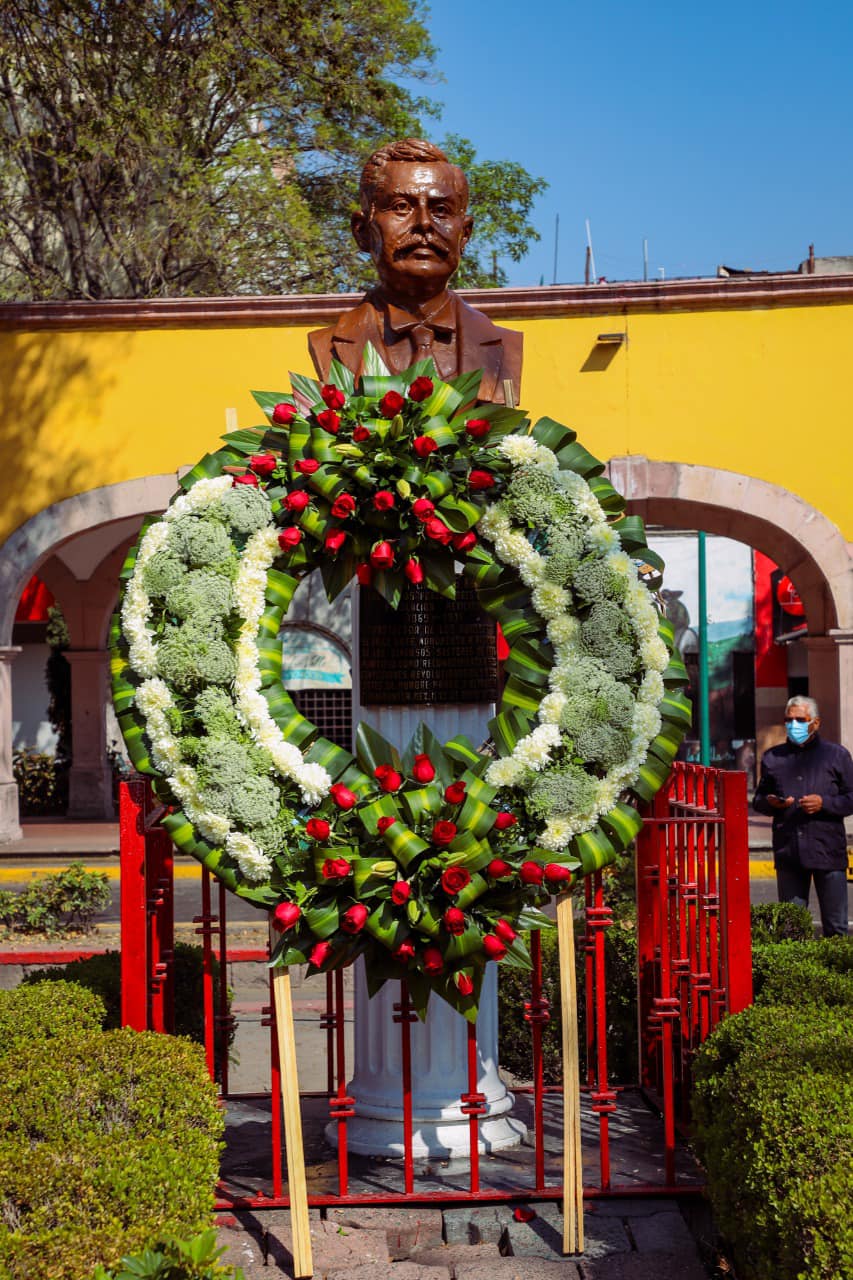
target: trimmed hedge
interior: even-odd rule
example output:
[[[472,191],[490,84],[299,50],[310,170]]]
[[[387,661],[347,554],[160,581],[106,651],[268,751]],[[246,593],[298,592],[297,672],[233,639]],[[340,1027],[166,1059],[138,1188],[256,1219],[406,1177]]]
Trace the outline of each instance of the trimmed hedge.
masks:
[[[121,1024],[121,952],[107,952],[61,966],[52,966],[30,973],[23,980],[20,986],[53,983],[60,981],[72,982],[97,994],[106,1006],[105,1029],[118,1028]],[[203,953],[201,946],[176,941],[174,948],[175,1035],[190,1037],[195,1043],[204,1044]],[[218,983],[219,961],[213,956],[213,983]],[[217,1023],[215,1034],[217,1061],[222,1033]],[[232,1027],[229,1033],[229,1047],[235,1034]]]
[[[853,1219],[849,1210],[853,1180],[850,1151],[853,1147],[853,1018],[853,940],[836,938],[756,948],[756,972],[759,1004],[723,1022],[701,1048],[695,1062],[693,1105],[696,1147],[707,1171],[708,1189],[718,1227],[731,1246],[741,1280],[837,1280],[853,1276]]]
[[[814,939],[814,925],[808,907],[792,903],[777,902],[752,905],[750,913],[752,941],[754,946],[792,941],[809,941]]]
[[[166,1236],[190,1236],[209,1226],[224,1122],[200,1047],[181,1039],[127,1030],[100,1031],[104,1003],[94,994],[65,982],[48,982],[0,994],[0,1274],[26,1280],[89,1280],[97,1264],[108,1266]]]
[[[224,1247],[217,1247],[216,1230],[212,1228],[189,1240],[168,1239],[136,1256],[123,1258],[120,1271],[114,1272],[98,1266],[92,1280],[245,1280],[242,1268],[221,1264],[218,1259],[225,1251]]]

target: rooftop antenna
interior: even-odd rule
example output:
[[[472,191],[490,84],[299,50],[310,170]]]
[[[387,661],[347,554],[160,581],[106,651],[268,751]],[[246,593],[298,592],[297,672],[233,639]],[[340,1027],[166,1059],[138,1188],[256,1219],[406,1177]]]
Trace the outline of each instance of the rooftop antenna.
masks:
[[[559,213],[557,213],[555,219],[554,254],[553,273],[552,284],[556,285],[557,281],[558,261],[559,229]]]
[[[593,283],[597,281],[597,276],[591,236],[590,222],[587,218],[585,221],[587,242],[587,247],[588,267],[591,274],[591,279]],[[590,282],[588,278],[587,283]]]
[[[643,238],[643,278],[644,282],[648,282],[648,238]]]

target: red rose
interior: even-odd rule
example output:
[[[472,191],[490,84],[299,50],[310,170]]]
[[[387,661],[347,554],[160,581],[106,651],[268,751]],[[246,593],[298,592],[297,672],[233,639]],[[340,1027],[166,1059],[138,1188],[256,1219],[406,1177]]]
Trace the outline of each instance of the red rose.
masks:
[[[310,458],[298,459],[294,464],[294,470],[299,473],[305,475],[310,475],[315,473],[319,468],[320,464],[316,459]]]
[[[495,823],[495,828],[500,831],[506,830],[517,824],[517,818],[512,812],[500,812],[497,816]]]
[[[461,995],[466,996],[473,994],[474,986],[472,978],[467,974],[461,971],[454,974],[454,979],[457,989]]]
[[[346,397],[342,391],[332,384],[328,384],[323,386],[320,393],[322,399],[329,409],[336,410],[343,408],[346,402]]]
[[[471,879],[470,873],[464,868],[459,866],[453,866],[447,868],[441,875],[441,887],[449,896],[454,896],[467,886]]]
[[[447,803],[454,805],[460,804],[465,800],[466,794],[466,788],[465,783],[461,781],[457,781],[447,787],[444,793],[444,798]]]
[[[278,543],[280,548],[286,552],[292,552],[299,545],[302,540],[303,535],[301,530],[295,527],[289,527],[282,530],[278,536]]]
[[[232,487],[239,485],[244,485],[252,487],[258,487],[259,483],[258,476],[251,472],[246,473],[234,477]]]
[[[370,556],[371,564],[378,569],[390,569],[394,563],[394,550],[392,544],[387,541],[383,541],[376,544],[371,551]]]
[[[464,912],[457,907],[450,907],[443,913],[443,922],[447,932],[454,936],[459,936],[465,932],[466,925]]]
[[[340,417],[333,409],[326,409],[316,415],[316,419],[319,426],[331,434],[337,434],[340,427]]]
[[[424,581],[424,570],[418,559],[414,558],[410,558],[406,563],[404,567],[404,574],[410,583],[417,585]]]
[[[325,879],[330,880],[344,879],[348,877],[351,871],[351,865],[347,859],[343,858],[325,859],[322,868],[322,874]]]
[[[315,944],[310,951],[308,959],[310,964],[319,969],[329,958],[333,950],[332,945],[329,941],[323,940]]]
[[[269,477],[276,468],[278,464],[278,460],[273,454],[261,454],[257,455],[252,455],[249,460],[249,466],[251,470],[261,477],[265,478]]]
[[[379,403],[378,408],[379,417],[388,418],[392,418],[398,414],[403,408],[405,403],[404,399],[398,392],[391,390],[384,395]]]
[[[470,472],[468,479],[469,488],[476,491],[485,490],[494,486],[495,482],[494,476],[490,472],[483,470],[475,469]]]
[[[413,441],[413,449],[418,457],[425,458],[438,448],[436,440],[429,436],[417,436]]]
[[[408,881],[402,880],[398,880],[392,885],[391,892],[391,900],[397,905],[402,905],[406,903],[410,896],[411,892],[411,887]]]
[[[432,831],[431,837],[433,844],[439,847],[444,847],[450,844],[457,834],[457,825],[447,820],[440,820],[434,824]],[[442,877],[442,883],[444,886],[444,877]],[[464,873],[470,879],[467,872]],[[454,893],[459,890],[453,890]]]
[[[403,780],[401,774],[395,770],[390,764],[381,764],[375,769],[374,774],[380,784],[381,789],[386,792],[393,792],[399,789]]]
[[[364,425],[359,423],[354,428],[352,434],[352,438],[354,442],[359,443],[366,441],[370,437],[371,433],[369,429]]]
[[[479,440],[486,436],[490,429],[491,424],[488,420],[475,418],[467,421],[465,425],[465,431],[471,438]]]
[[[435,777],[435,769],[428,755],[423,753],[415,755],[412,770],[412,775],[416,781],[426,784],[432,781]]]
[[[488,960],[500,961],[506,954],[507,948],[499,938],[493,934],[486,934],[483,939],[483,948]]]
[[[340,783],[336,783],[330,789],[330,794],[335,804],[342,810],[350,810],[357,804],[358,798],[353,792],[344,785]]]
[[[556,863],[548,863],[544,869],[544,875],[547,880],[553,883],[562,885],[567,888],[571,882],[572,878],[572,871],[564,866]]]
[[[310,818],[305,827],[306,833],[312,840],[319,841],[325,841],[329,836],[331,830],[329,822],[321,818]]]
[[[334,530],[327,534],[324,543],[324,547],[331,555],[335,555],[341,550],[345,543],[348,535],[344,530]]]
[[[297,490],[289,493],[285,496],[284,504],[288,510],[297,514],[303,512],[310,502],[310,495],[303,490]]]
[[[426,520],[424,525],[426,534],[430,539],[435,540],[446,546],[451,542],[454,535],[451,529],[438,517],[431,517]]]
[[[273,410],[271,416],[273,424],[289,426],[297,415],[297,410],[295,406],[288,403],[283,402],[276,405]]]
[[[291,902],[281,902],[275,909],[273,913],[273,926],[279,931],[283,932],[289,930],[295,924],[302,914],[301,909],[298,904]]]
[[[425,947],[423,954],[423,969],[426,974],[434,976],[440,974],[444,969],[444,959],[439,949],[432,947]]]
[[[395,824],[396,820],[395,816],[381,816],[377,822],[377,829],[380,834],[384,834],[391,826]]]
[[[434,387],[432,380],[428,377],[422,375],[415,378],[410,385],[408,393],[410,399],[415,402],[420,402],[426,399],[432,394]]]
[[[412,505],[412,509],[413,513],[418,520],[422,522],[426,520],[434,514],[435,507],[432,501],[426,498],[418,498]]]
[[[537,863],[530,861],[524,861],[519,870],[519,875],[522,883],[529,885],[538,885],[542,883],[544,876],[543,868]]]
[[[360,563],[356,569],[356,577],[359,584],[364,587],[370,586],[372,581],[372,569],[369,563]]]
[[[513,874],[513,868],[503,860],[495,858],[491,860],[486,869],[486,873],[490,878],[495,879],[505,878]]]
[[[353,495],[347,493],[343,493],[334,500],[331,509],[331,514],[334,518],[343,519],[352,515],[356,508],[356,501]]]
[[[461,553],[467,552],[477,544],[477,538],[473,531],[469,531],[455,535],[452,540],[452,545],[455,550]]]
[[[356,934],[362,930],[369,914],[368,909],[363,903],[356,903],[345,912],[341,919],[341,929],[348,934]]]
[[[494,934],[505,944],[509,945],[516,939],[517,933],[505,919],[499,919],[494,926]]]
[[[413,944],[410,940],[405,940],[397,946],[393,953],[394,957],[401,963],[405,964],[414,959],[415,953],[415,949]]]
[[[395,496],[390,490],[380,490],[372,498],[374,508],[378,511],[385,511],[394,507],[395,503]]]

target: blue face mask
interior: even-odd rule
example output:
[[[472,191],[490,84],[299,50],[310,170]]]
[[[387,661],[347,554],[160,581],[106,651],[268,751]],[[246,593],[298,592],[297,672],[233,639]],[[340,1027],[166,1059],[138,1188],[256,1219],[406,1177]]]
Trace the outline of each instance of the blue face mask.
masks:
[[[786,721],[786,730],[788,741],[795,745],[802,745],[809,739],[809,723],[796,720]]]

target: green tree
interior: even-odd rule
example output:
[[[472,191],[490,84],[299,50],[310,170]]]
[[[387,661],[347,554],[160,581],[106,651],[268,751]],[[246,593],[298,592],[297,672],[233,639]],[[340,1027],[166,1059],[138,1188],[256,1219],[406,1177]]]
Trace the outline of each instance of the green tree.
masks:
[[[435,57],[419,0],[75,0],[20,0],[0,7],[0,296],[20,299],[136,297],[335,291],[362,283],[366,272],[347,228],[361,164],[373,148],[394,137],[420,134],[434,107],[402,86],[427,79]],[[473,208],[484,225],[464,283],[492,283],[491,249],[517,257],[535,234],[527,216],[540,184],[516,165],[477,163],[470,142],[450,139],[454,158],[464,158],[472,184]]]

